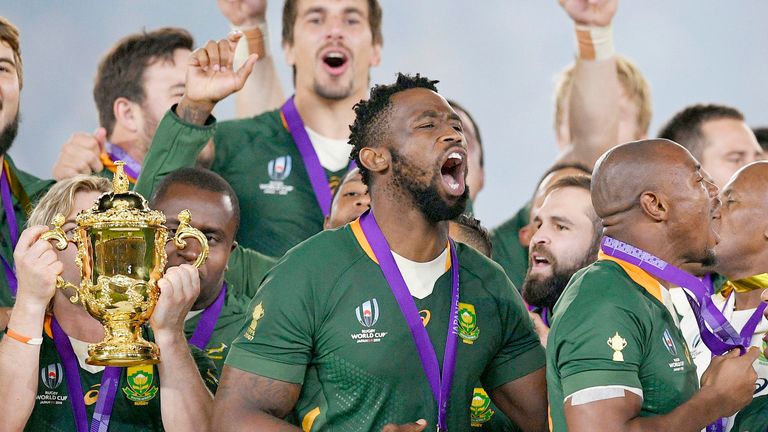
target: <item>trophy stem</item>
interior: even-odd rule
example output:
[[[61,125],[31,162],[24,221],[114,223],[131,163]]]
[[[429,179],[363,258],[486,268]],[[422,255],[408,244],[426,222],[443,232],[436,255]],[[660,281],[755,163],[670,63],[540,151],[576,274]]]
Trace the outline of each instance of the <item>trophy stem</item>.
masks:
[[[141,334],[141,326],[139,322],[126,319],[104,320],[105,336],[104,341],[89,345],[87,363],[91,365],[125,367],[146,364],[155,364],[159,362],[159,349],[157,345],[144,339]]]

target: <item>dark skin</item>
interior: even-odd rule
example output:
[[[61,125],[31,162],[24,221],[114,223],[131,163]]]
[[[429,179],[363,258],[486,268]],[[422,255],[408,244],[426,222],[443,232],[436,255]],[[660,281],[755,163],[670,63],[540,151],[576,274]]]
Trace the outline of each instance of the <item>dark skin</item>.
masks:
[[[424,262],[434,259],[444,250],[448,235],[448,221],[429,222],[414,203],[406,191],[400,189],[393,178],[391,150],[396,149],[402,157],[424,169],[424,178],[417,178],[423,184],[429,182],[439,171],[449,152],[461,153],[466,164],[466,148],[459,118],[442,97],[431,91],[423,89],[411,89],[392,95],[389,124],[393,125],[381,146],[361,149],[360,157],[363,165],[371,171],[372,183],[369,188],[372,210],[389,244],[395,252],[409,259]],[[293,431],[297,429],[280,420],[294,408],[301,389],[300,385],[273,380],[225,366],[215,401],[214,422],[221,430]],[[541,369],[490,391],[490,395],[499,408],[526,431],[546,431],[546,412],[547,408],[544,370]],[[415,419],[412,423],[386,426],[383,430],[387,432],[418,432],[436,425],[428,425],[421,419]],[[448,204],[459,202],[461,191],[453,190],[446,184],[441,184],[438,194]],[[466,175],[466,165],[461,172]]]
[[[209,257],[199,269],[200,281],[200,294],[191,310],[202,310],[213,302],[220,292],[224,279],[224,274],[229,256],[236,246],[235,237],[237,228],[234,219],[234,209],[232,203],[226,194],[206,190],[190,185],[178,183],[169,187],[164,195],[155,200],[152,207],[164,213],[167,219],[166,224],[170,231],[169,239],[179,225],[178,215],[183,209],[188,209],[192,216],[191,225],[201,231],[207,237],[209,248]],[[184,264],[192,264],[200,253],[200,245],[195,239],[187,238],[187,246],[183,249],[177,249],[170,241],[166,246],[169,267]]]
[[[593,175],[592,199],[597,213],[604,220],[605,234],[641,248],[677,266],[695,259],[713,238],[709,232],[713,217],[718,217],[719,204],[715,197],[718,189],[705,181],[697,161],[684,149],[671,141],[661,140],[646,140],[616,147],[599,160]],[[760,353],[755,347],[742,356],[736,350],[714,359],[701,379],[701,389],[689,400],[668,414],[654,417],[639,417],[642,405],[642,398],[626,390],[624,397],[609,399],[573,406],[570,399],[563,404],[569,432],[599,430],[622,431],[699,431],[720,417],[730,416],[751,401],[756,377],[752,364]],[[672,234],[682,236],[673,245],[669,245]]]
[[[330,215],[324,220],[324,229],[331,229],[343,226],[355,220],[370,207],[370,197],[368,193],[368,188],[362,181],[362,177],[357,168],[346,174],[334,197],[331,208]]]

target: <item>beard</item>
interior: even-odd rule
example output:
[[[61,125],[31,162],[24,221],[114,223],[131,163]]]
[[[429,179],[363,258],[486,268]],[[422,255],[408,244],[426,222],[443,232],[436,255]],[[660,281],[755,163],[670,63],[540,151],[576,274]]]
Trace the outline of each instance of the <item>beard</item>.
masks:
[[[328,84],[322,84],[315,79],[313,87],[314,87],[314,92],[319,96],[325,99],[332,100],[342,100],[348,98],[353,93],[354,85],[353,79],[352,81],[351,79],[346,87],[340,85]]]
[[[564,291],[572,276],[579,270],[593,263],[595,260],[597,252],[591,249],[586,257],[575,264],[567,266],[559,264],[557,260],[543,247],[536,245],[530,251],[544,255],[551,264],[552,272],[552,276],[531,275],[530,270],[530,266],[522,287],[522,295],[527,303],[534,306],[551,310]]]
[[[439,187],[443,177],[439,174],[434,174],[428,185],[421,184],[415,179],[429,176],[428,171],[416,166],[405,159],[397,151],[391,150],[393,177],[395,186],[406,193],[417,208],[429,222],[434,223],[454,219],[464,212],[469,194],[469,187],[465,187],[464,193],[452,204],[448,202],[439,195]]]
[[[8,151],[11,147],[17,135],[20,119],[20,115],[18,110],[13,120],[3,128],[0,132],[0,156],[4,156]]]

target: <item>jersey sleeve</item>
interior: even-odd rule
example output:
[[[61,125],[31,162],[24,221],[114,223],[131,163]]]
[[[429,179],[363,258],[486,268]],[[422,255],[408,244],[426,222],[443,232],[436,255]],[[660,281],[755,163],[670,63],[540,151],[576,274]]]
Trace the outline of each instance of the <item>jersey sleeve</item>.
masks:
[[[538,337],[534,331],[532,322],[528,314],[520,295],[506,276],[500,271],[496,283],[501,284],[505,287],[498,301],[503,339],[503,344],[486,368],[481,379],[483,386],[487,389],[493,389],[502,385],[520,378],[545,366],[545,356],[543,348]]]
[[[243,328],[233,343],[226,360],[229,366],[272,379],[299,384],[303,382],[307,366],[310,360],[313,344],[315,299],[312,293],[312,271],[302,267],[296,258],[288,256],[279,262],[268,274],[250,304]]]
[[[642,346],[645,339],[641,321],[636,312],[624,306],[619,302],[602,299],[598,301],[580,301],[578,306],[573,304],[556,325],[559,327],[550,334],[547,350],[548,354],[554,356],[554,363],[561,380],[564,398],[576,392],[588,388],[600,386],[623,386],[641,389],[639,374],[643,356]]]
[[[275,264],[277,260],[273,258],[250,249],[241,246],[237,246],[230,256],[225,277],[228,282],[237,289],[244,293],[247,297],[252,298],[258,289],[267,273]]]
[[[159,124],[152,143],[142,165],[142,170],[135,186],[134,190],[149,200],[162,179],[172,171],[182,168],[195,166],[197,157],[200,152],[214,135],[217,123],[215,118],[211,116],[207,119],[205,125],[200,126],[184,122],[175,112],[176,106],[173,106],[165,115]]]

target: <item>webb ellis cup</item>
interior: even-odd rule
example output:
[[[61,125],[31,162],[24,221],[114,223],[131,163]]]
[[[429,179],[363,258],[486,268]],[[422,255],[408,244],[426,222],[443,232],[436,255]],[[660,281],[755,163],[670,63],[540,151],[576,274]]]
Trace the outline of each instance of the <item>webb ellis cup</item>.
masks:
[[[80,270],[81,282],[79,287],[58,278],[56,287],[75,289],[69,301],[82,303],[88,313],[103,324],[106,336],[101,342],[89,345],[87,363],[93,365],[126,367],[141,364],[152,364],[160,362],[158,345],[141,338],[141,327],[151,316],[159,296],[158,280],[162,277],[167,261],[165,246],[168,241],[168,230],[164,225],[166,216],[161,212],[149,209],[147,202],[140,194],[130,191],[128,179],[123,169],[124,162],[116,162],[117,168],[113,182],[113,191],[101,195],[91,208],[80,212],[76,218],[77,226],[69,238],[63,231],[64,215],[55,215],[52,230],[42,235],[45,240],[55,240],[57,249],[64,250],[70,241],[77,246],[76,264]],[[201,243],[201,252],[194,264],[198,268],[208,257],[208,245],[205,236],[198,230],[189,226],[190,212],[184,209],[178,216],[180,224],[172,240],[178,249],[186,247],[185,238],[192,237]]]

